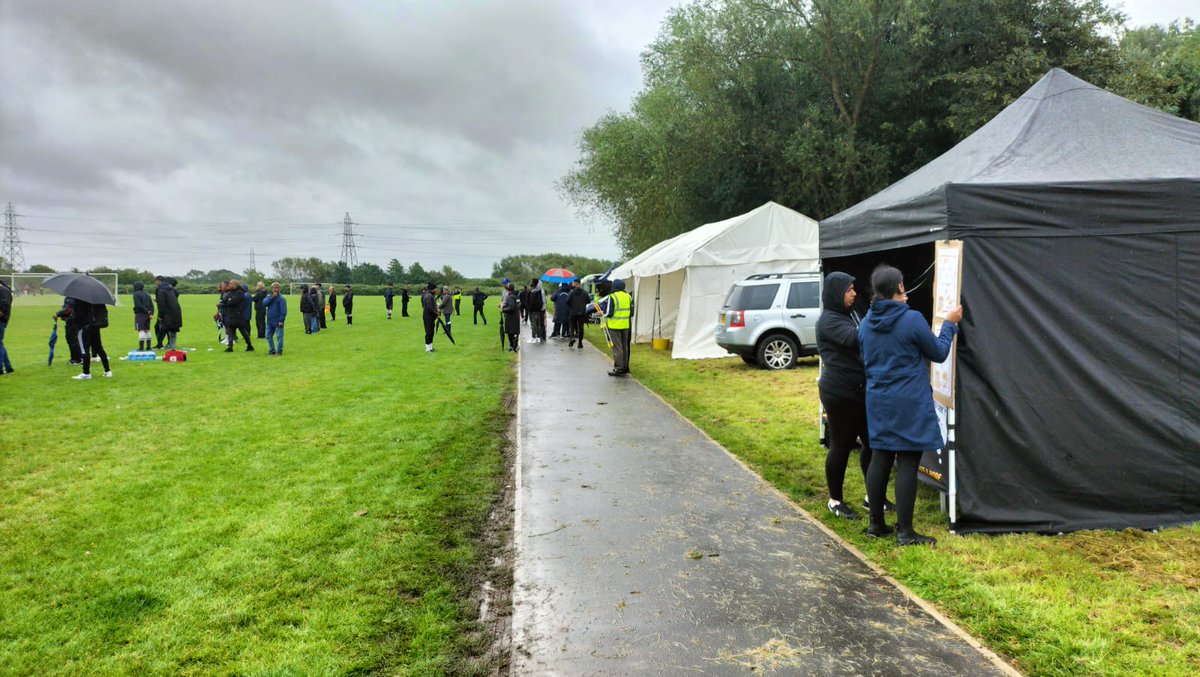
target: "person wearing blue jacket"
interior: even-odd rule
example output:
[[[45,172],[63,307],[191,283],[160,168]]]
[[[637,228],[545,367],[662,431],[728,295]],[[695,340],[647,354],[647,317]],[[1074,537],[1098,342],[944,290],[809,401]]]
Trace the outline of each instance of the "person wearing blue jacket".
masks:
[[[284,325],[287,314],[287,307],[286,298],[280,293],[281,285],[277,282],[271,285],[271,294],[264,300],[263,305],[266,312],[266,321],[267,327],[266,334],[269,350],[268,355],[282,355],[284,347]],[[274,341],[277,336],[279,341]]]
[[[894,464],[896,468],[896,538],[898,545],[933,544],[935,540],[917,533],[912,526],[918,467],[922,452],[935,450],[944,446],[933,402],[929,361],[944,362],[948,357],[962,317],[961,305],[947,313],[938,336],[933,335],[927,322],[920,313],[909,308],[901,270],[882,264],[872,273],[871,281],[876,298],[859,327],[859,340],[866,377],[865,401],[872,454],[867,480],[870,515],[869,536],[881,537],[893,531],[884,522],[885,491]]]

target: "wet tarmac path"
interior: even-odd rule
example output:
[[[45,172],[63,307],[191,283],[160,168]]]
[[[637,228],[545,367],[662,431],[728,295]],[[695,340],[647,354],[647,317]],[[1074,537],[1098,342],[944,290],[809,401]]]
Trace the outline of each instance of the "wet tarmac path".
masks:
[[[520,364],[512,673],[523,675],[681,675],[685,674],[970,675],[1010,674],[856,558],[756,476],[633,379],[608,377],[611,361],[589,345],[580,351],[552,339],[548,344],[521,344]]]

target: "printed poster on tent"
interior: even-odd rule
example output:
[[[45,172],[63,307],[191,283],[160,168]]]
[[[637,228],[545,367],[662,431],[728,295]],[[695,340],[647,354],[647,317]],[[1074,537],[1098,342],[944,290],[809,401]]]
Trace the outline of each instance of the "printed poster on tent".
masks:
[[[938,241],[935,250],[934,287],[934,305],[932,331],[936,335],[940,332],[943,322],[942,317],[952,309],[960,304],[960,298],[962,267],[962,241]],[[954,383],[957,341],[956,338],[949,356],[943,363],[931,363],[931,383],[934,399],[948,408],[954,408]]]
[[[949,454],[946,442],[949,438],[949,427],[950,411],[954,406],[954,383],[957,340],[955,340],[948,358],[942,363],[931,363],[930,381],[935,401],[935,407],[944,444],[942,449],[923,453],[919,469],[919,477],[926,483],[943,492],[949,492]],[[944,315],[960,303],[962,255],[962,241],[939,241],[935,246],[934,279],[934,308],[932,330],[935,335],[940,332]]]

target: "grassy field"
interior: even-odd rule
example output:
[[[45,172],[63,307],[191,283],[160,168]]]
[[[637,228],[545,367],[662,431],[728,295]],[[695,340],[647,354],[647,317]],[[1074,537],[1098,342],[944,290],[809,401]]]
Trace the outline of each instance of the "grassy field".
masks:
[[[269,357],[265,341],[256,341],[256,352],[221,353],[211,318],[216,296],[182,296],[186,324],[178,345],[196,348],[186,364],[124,362],[115,359],[137,345],[129,304],[114,309],[104,337],[115,378],[73,382],[63,338],[54,365],[46,367],[46,342],[60,298],[19,299],[5,340],[17,373],[0,379],[0,665],[3,674],[209,674],[298,675],[361,673],[438,674],[486,671],[487,638],[479,634],[469,597],[486,551],[479,538],[503,471],[501,435],[509,423],[504,401],[513,384],[513,357],[498,350],[495,326],[473,327],[465,316],[456,323],[457,349],[439,337],[435,355],[425,354],[419,318],[385,320],[381,297],[360,297],[353,328],[339,321],[317,335],[303,334],[296,297],[290,298],[285,357]]]
[[[634,375],[759,473],[922,597],[929,599],[978,638],[1030,675],[1200,675],[1200,527],[1194,526],[1159,532],[1087,532],[1055,537],[1033,535],[951,536],[934,491],[923,488],[917,507],[916,528],[940,539],[935,548],[895,548],[894,542],[871,539],[862,534],[866,518],[853,523],[833,516],[825,508],[824,451],[817,443],[816,359],[802,361],[798,368],[785,372],[768,372],[746,367],[739,358],[694,361],[670,360],[667,354],[636,345],[631,362]],[[857,506],[865,493],[856,458],[850,459],[845,498]]]

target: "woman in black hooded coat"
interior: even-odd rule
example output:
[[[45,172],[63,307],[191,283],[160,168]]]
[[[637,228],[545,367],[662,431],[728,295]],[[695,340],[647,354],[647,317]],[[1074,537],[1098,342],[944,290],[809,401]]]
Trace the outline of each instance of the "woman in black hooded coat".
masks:
[[[826,414],[829,447],[825,467],[829,495],[828,508],[834,514],[847,519],[857,519],[860,515],[844,502],[843,485],[850,454],[857,440],[861,444],[860,465],[865,480],[871,459],[865,401],[866,375],[859,349],[858,328],[861,319],[854,309],[857,293],[854,287],[855,278],[843,272],[832,272],[825,278],[822,294],[823,309],[816,326],[816,341],[821,360],[821,373],[819,381],[819,397]],[[891,509],[890,504],[885,501],[884,509]]]

